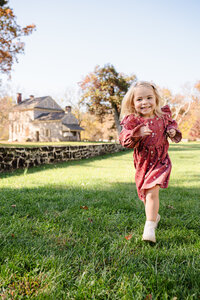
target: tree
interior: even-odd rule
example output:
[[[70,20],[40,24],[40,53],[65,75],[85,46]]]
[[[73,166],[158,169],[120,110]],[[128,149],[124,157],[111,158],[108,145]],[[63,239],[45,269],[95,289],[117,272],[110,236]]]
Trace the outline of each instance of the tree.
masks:
[[[3,96],[5,97],[0,98],[0,138],[3,139],[8,139],[9,131],[8,133],[9,121],[9,113],[12,109],[13,105],[12,98],[7,96]]]
[[[161,94],[163,99],[165,100],[165,104],[169,104],[171,108],[173,118],[176,120],[183,135],[183,138],[190,138],[190,137],[194,138],[194,129],[192,132],[191,130],[195,124],[195,123],[199,119],[200,113],[200,85],[198,81],[194,86],[191,86],[191,84],[185,84],[185,85],[181,94],[173,95],[172,95],[170,91],[166,89],[161,90]],[[197,131],[195,129],[195,136]]]
[[[199,140],[200,136],[200,81],[198,81],[194,86],[194,91],[192,107],[191,112],[192,110],[194,121],[191,125],[194,125],[190,127],[189,136],[189,138],[195,140],[197,137]],[[191,124],[191,119],[190,122]]]
[[[100,141],[98,140],[102,139],[102,129],[101,125],[98,120],[96,116],[89,113],[90,112],[84,112],[82,116],[82,121],[81,125],[84,129],[84,130],[81,134],[81,136],[82,140],[93,141]]]
[[[78,89],[73,88],[75,87],[68,87],[65,92],[63,99],[60,101],[64,102],[65,105],[70,105],[72,108],[73,114],[75,115],[78,120],[80,126],[83,119],[83,111],[81,110],[81,106],[80,102],[81,92],[80,88]]]
[[[80,102],[83,104],[86,104],[90,112],[96,114],[102,122],[104,116],[111,111],[113,114],[115,123],[118,133],[121,131],[120,121],[119,121],[121,102],[125,94],[130,86],[132,82],[136,80],[136,75],[127,76],[123,74],[116,71],[113,65],[108,64],[103,67],[96,66],[94,72],[89,73],[79,84],[83,92]]]
[[[9,74],[12,68],[12,66],[15,61],[18,62],[17,55],[24,53],[24,49],[25,45],[21,40],[21,36],[26,36],[32,33],[35,28],[34,24],[27,26],[23,28],[17,24],[16,20],[16,16],[15,16],[13,11],[7,4],[8,1],[0,0],[0,72],[3,73]]]
[[[166,104],[170,105],[172,113],[173,119],[175,119],[179,125],[180,125],[184,118],[188,113],[190,109],[192,101],[192,98],[191,89],[185,86],[185,88],[183,94],[184,95],[180,94],[172,95],[171,91],[170,90],[165,88],[160,90],[161,97],[163,100],[163,105],[167,105]]]
[[[196,140],[197,137],[199,140],[200,136],[200,118],[197,120],[196,121],[194,125],[190,130],[189,135],[190,139],[195,140]]]

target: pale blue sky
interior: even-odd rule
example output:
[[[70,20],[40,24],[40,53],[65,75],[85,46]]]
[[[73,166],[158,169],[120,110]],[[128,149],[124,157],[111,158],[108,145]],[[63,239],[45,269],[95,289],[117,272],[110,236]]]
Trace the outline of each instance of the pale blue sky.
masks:
[[[26,98],[31,94],[38,96],[50,95],[56,98],[62,97],[67,87],[75,86],[83,77],[93,70],[96,65],[102,66],[107,63],[113,64],[119,72],[136,75],[139,80],[151,80],[161,87],[167,87],[175,93],[180,91],[182,86],[188,82],[193,83],[200,79],[200,40],[199,36],[200,22],[200,0],[167,0],[103,0],[99,1],[91,0],[28,0],[9,0],[10,5],[14,10],[19,24],[23,26],[34,23],[38,29],[29,37],[25,37],[25,55],[19,56],[19,63],[14,65],[14,70],[12,74],[12,87],[14,91],[21,91]]]

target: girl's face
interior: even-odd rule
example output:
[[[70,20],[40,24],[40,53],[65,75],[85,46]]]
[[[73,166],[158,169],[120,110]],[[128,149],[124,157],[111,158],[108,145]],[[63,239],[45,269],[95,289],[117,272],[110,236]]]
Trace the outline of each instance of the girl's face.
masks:
[[[154,116],[154,111],[156,107],[156,98],[154,93],[153,88],[144,86],[138,86],[140,87],[136,87],[134,97],[134,104],[136,112],[141,116],[145,118],[150,118]]]

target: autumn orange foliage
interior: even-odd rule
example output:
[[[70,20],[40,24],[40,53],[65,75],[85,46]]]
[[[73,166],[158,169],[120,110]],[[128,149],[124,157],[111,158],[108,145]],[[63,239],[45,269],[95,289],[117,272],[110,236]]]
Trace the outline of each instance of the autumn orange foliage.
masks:
[[[125,236],[125,238],[126,240],[130,240],[131,239],[133,235],[131,234],[127,236]]]
[[[34,31],[36,27],[34,24],[30,25],[27,25],[27,26],[23,28],[19,25],[18,25],[16,21],[16,17],[12,9],[8,7],[1,6],[0,9],[0,72],[3,73],[10,73],[12,66],[15,61],[19,61],[17,59],[18,54],[23,53],[24,53],[24,48],[25,44],[20,40],[22,36],[26,36],[30,34]]]

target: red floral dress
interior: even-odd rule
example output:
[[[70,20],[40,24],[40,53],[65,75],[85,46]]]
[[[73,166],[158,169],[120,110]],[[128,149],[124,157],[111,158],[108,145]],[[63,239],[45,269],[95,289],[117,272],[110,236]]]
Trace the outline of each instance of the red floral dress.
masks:
[[[127,116],[122,120],[121,124],[123,128],[120,134],[119,140],[122,145],[127,148],[134,148],[134,165],[136,169],[135,179],[138,195],[141,200],[145,202],[146,194],[145,190],[158,185],[162,188],[167,188],[171,171],[171,162],[168,153],[169,144],[167,138],[167,130],[174,128],[176,131],[176,136],[170,139],[177,143],[181,140],[182,136],[181,132],[178,130],[176,121],[172,120],[171,113],[169,106],[164,106],[162,109],[163,113],[162,117],[157,117],[146,119],[142,117],[137,117],[132,114]],[[147,124],[152,131],[151,135],[143,137],[139,136],[139,128]]]

